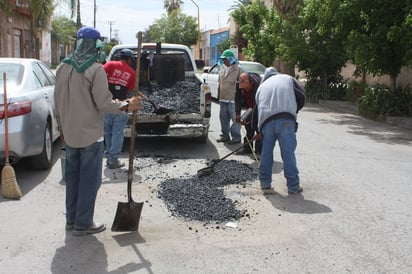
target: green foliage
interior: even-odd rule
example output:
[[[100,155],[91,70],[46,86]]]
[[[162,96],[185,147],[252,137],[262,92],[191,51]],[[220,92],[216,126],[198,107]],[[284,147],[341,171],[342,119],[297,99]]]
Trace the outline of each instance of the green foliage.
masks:
[[[346,49],[358,70],[377,75],[382,75],[387,74],[391,77],[392,83],[391,90],[394,91],[396,87],[395,82],[396,78],[400,72],[402,66],[411,64],[412,34],[412,26],[411,22],[412,6],[411,1],[369,0],[359,0],[355,1],[349,1],[344,5],[341,6],[342,13],[341,20],[341,25],[350,31],[346,43]],[[351,22],[347,23],[349,17]]]
[[[352,80],[352,81],[349,82],[348,87],[346,90],[346,93],[344,98],[342,98],[346,101],[355,102],[357,102],[360,97],[364,94],[366,88],[368,88],[368,85],[364,82],[360,82]]]
[[[161,19],[156,20],[154,24],[146,31],[146,38],[149,37],[152,39],[152,42],[173,43],[183,44],[189,46],[195,44],[197,41],[197,22],[196,18],[180,13],[179,10],[175,10],[167,16],[163,15]]]
[[[13,11],[12,6],[10,5],[8,0],[0,0],[0,11],[2,11],[7,15],[11,15]]]
[[[254,1],[250,4],[232,12],[232,16],[236,22],[240,22],[240,31],[243,38],[247,40],[247,47],[242,49],[242,53],[250,60],[258,61],[267,66],[271,66],[277,55],[278,40],[276,39],[281,29],[281,24],[279,24],[280,19],[274,11],[274,10],[269,11],[261,1]]]
[[[220,54],[225,50],[230,48],[231,44],[230,40],[228,39],[223,40],[219,45],[218,43],[217,47],[218,51]]]
[[[383,85],[378,85],[374,87],[370,87],[366,89],[364,95],[359,98],[358,105],[360,114],[371,119],[382,120],[387,116],[412,116],[412,89],[408,87],[404,89],[397,89],[394,93],[387,87]]]
[[[347,97],[350,90],[349,86],[346,82],[338,81],[333,83],[329,83],[326,87],[318,80],[311,79],[306,83],[305,88],[308,97],[311,102],[317,102],[320,100],[343,100]]]
[[[64,17],[56,17],[52,22],[52,27],[51,34],[53,38],[57,40],[60,44],[66,45],[70,45],[72,43],[72,39],[77,36],[76,35],[77,30],[75,22],[74,22],[68,18]]]
[[[340,30],[339,26],[335,17],[339,6],[340,1],[334,0],[312,0],[307,2],[302,11],[302,16],[295,19],[289,26],[289,34],[284,40],[284,44],[289,50],[289,58],[295,61],[300,70],[304,70],[308,78],[315,80],[326,88],[332,83],[336,83],[340,78],[340,71],[348,59],[346,52],[343,50],[346,36],[345,32]]]
[[[54,9],[53,0],[30,0],[28,2],[30,10],[31,18],[31,25],[33,32],[36,32],[40,30],[44,30],[48,29],[51,18],[53,14]]]

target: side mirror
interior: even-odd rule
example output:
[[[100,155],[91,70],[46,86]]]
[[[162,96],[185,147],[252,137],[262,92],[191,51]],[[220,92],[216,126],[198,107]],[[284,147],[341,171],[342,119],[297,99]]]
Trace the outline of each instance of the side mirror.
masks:
[[[198,59],[196,60],[195,61],[195,62],[197,69],[200,69],[204,67],[205,65],[205,64],[204,60]]]

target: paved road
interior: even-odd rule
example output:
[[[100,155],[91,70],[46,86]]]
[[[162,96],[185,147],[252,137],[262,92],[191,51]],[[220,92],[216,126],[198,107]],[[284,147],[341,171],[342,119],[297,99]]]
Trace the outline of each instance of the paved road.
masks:
[[[136,165],[137,171],[134,177],[134,198],[145,203],[138,233],[114,233],[108,230],[94,236],[76,238],[64,231],[64,185],[58,184],[61,177],[59,158],[51,171],[38,172],[30,170],[22,163],[15,167],[19,184],[25,194],[20,201],[0,200],[0,273],[412,273],[412,206],[411,202],[412,186],[412,131],[370,121],[352,114],[339,113],[318,105],[307,105],[301,113],[297,155],[304,191],[302,195],[288,196],[278,150],[275,150],[274,181],[275,195],[262,195],[257,182],[251,182],[245,188],[229,187],[225,188],[228,198],[239,200],[239,207],[247,209],[251,217],[241,219],[234,228],[219,224],[206,225],[173,217],[157,194],[157,185],[165,178],[194,175],[205,163],[205,158],[217,158],[230,152],[230,148],[214,142],[220,133],[217,117],[218,106],[214,104],[211,130],[208,144],[202,145],[173,140],[139,140]],[[104,180],[98,196],[95,217],[111,227],[118,201],[126,201],[125,197],[127,176],[125,170],[114,171],[103,168]],[[232,158],[257,166],[251,157],[237,155]],[[123,156],[127,162],[128,157],[126,151]]]

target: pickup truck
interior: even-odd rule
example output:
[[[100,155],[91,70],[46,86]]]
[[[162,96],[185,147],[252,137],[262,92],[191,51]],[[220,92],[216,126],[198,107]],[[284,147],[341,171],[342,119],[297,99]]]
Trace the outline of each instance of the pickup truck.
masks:
[[[137,44],[124,44],[113,47],[108,56],[108,60],[119,60],[121,49],[130,49],[134,54],[136,58],[141,58],[141,64],[150,62],[150,67],[142,69],[141,65],[139,80],[140,84],[138,89],[150,100],[153,106],[157,105],[161,107],[165,105],[172,111],[165,113],[159,113],[153,110],[147,100],[142,100],[143,104],[141,109],[138,113],[138,117],[136,125],[136,137],[164,137],[187,138],[192,139],[199,143],[206,143],[210,124],[212,98],[208,85],[203,83],[202,79],[196,74],[198,67],[192,56],[190,49],[186,46],[178,44],[156,43],[142,43],[142,52],[137,54]],[[166,56],[180,56],[179,63],[173,63],[169,73],[160,62],[152,62],[157,57]],[[131,131],[131,114],[128,123],[124,129],[125,137],[130,137]],[[168,82],[159,82],[160,78]],[[181,69],[181,74],[174,71]]]

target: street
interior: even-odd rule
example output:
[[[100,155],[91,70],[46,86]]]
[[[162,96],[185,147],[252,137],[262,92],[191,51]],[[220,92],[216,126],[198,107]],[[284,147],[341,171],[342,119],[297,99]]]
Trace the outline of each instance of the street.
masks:
[[[40,171],[28,169],[24,161],[15,166],[17,181],[23,193],[21,200],[0,199],[0,273],[268,273],[412,273],[412,131],[365,119],[356,115],[338,112],[317,104],[307,104],[299,114],[298,148],[296,153],[303,191],[302,195],[288,195],[279,150],[276,146],[273,173],[273,184],[276,194],[263,196],[257,179],[243,187],[232,185],[225,187],[225,193],[229,199],[236,200],[239,207],[248,211],[249,215],[233,223],[206,224],[173,216],[159,196],[157,187],[164,179],[192,176],[210,160],[224,156],[236,147],[217,143],[220,132],[218,116],[219,106],[213,102],[211,125],[207,144],[198,144],[185,140],[157,139],[137,139],[133,195],[134,200],[144,204],[138,232],[116,233],[110,230],[118,202],[126,202],[127,167],[114,171],[103,167],[103,182],[96,201],[95,220],[107,224],[106,232],[77,238],[65,231],[65,187],[61,182],[61,164],[57,155],[52,170]],[[258,168],[252,156],[234,155],[227,159],[237,160]],[[128,162],[128,142],[120,160]],[[56,143],[55,150],[58,154],[60,144]]]

